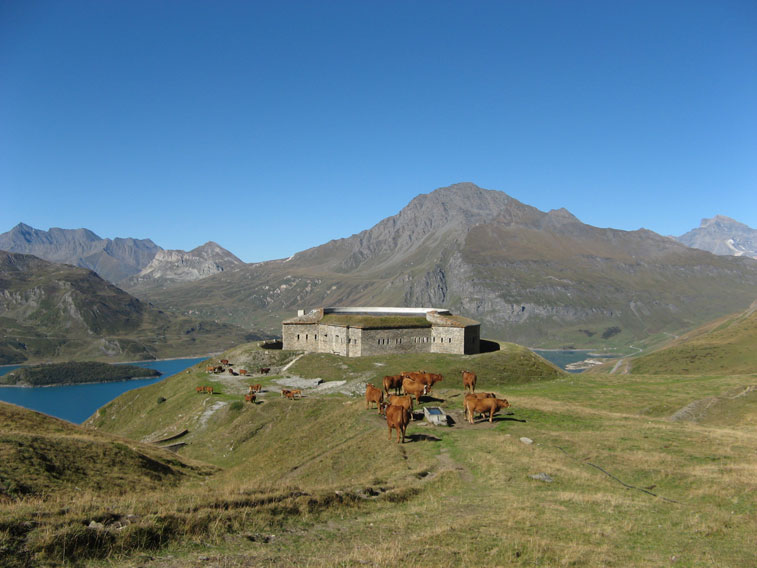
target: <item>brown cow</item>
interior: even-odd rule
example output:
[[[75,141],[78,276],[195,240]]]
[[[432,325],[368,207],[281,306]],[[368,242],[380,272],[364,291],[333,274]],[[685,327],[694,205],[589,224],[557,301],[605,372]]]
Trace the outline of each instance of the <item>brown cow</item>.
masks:
[[[254,385],[249,385],[248,393],[257,393],[261,391],[262,390],[262,386],[261,384],[258,384]]]
[[[366,409],[369,409],[371,403],[376,403],[379,415],[381,412],[381,404],[383,401],[383,392],[379,389],[371,384],[367,384],[365,393]]]
[[[234,376],[238,376],[238,373],[236,372],[231,368],[228,369],[230,375]]]
[[[246,402],[255,403],[256,395],[253,393],[245,395],[245,400]]]
[[[270,368],[260,368],[259,371],[260,374],[266,375],[270,372]]]
[[[426,395],[428,391],[428,386],[422,383],[417,382],[409,378],[404,378],[402,384],[402,389],[405,394],[417,397],[416,398],[416,402],[420,405],[420,397]]]
[[[291,391],[290,389],[291,398],[300,398],[302,397],[302,393],[301,389],[292,389]]]
[[[296,390],[290,390],[282,391],[287,399],[291,400],[295,400],[296,398],[296,394],[299,392],[298,389],[294,389]]]
[[[238,374],[243,376],[248,374],[248,371],[245,369],[240,369]]]
[[[229,361],[226,359],[221,359],[220,362],[223,365],[229,365]]]
[[[388,405],[402,406],[402,407],[407,409],[411,414],[412,418],[413,406],[412,397],[407,395],[403,396],[395,395],[390,395],[388,399]]]
[[[206,372],[208,373],[212,373],[214,372],[216,367],[211,365],[206,367]]]
[[[462,372],[462,378],[463,382],[464,392],[470,388],[471,393],[475,393],[475,389],[477,380],[477,376],[475,373],[464,370]]]
[[[386,418],[388,429],[388,439],[391,440],[392,434],[392,429],[397,429],[397,443],[404,442],[405,432],[410,419],[410,414],[408,410],[401,406],[391,405],[386,408]]]
[[[205,387],[203,386],[197,386],[196,389],[196,393],[204,393],[205,391]]]
[[[206,393],[211,395],[214,394],[214,391],[212,386],[206,386],[205,385],[204,390]]]
[[[281,392],[281,396],[284,397],[290,398],[291,391],[287,389],[282,389]]]
[[[468,405],[467,401],[470,399],[479,400],[487,398],[496,398],[495,393],[487,392],[479,392],[477,393],[472,393],[464,394],[463,405],[464,413],[467,420],[468,410]]]
[[[401,375],[395,375],[393,376],[384,376],[383,381],[383,386],[385,394],[389,394],[389,389],[395,389],[395,394],[399,394],[401,388],[403,376]]]
[[[440,374],[429,373],[424,371],[417,372],[403,372],[402,374],[403,378],[409,378],[416,381],[424,384],[428,386],[428,393],[430,393],[434,384],[442,380],[443,376]]]
[[[480,399],[471,399],[469,398],[467,402],[468,421],[472,424],[474,423],[474,413],[480,413],[484,414],[489,411],[489,422],[493,423],[493,414],[503,408],[506,408],[510,406],[509,402],[505,399],[488,398]]]

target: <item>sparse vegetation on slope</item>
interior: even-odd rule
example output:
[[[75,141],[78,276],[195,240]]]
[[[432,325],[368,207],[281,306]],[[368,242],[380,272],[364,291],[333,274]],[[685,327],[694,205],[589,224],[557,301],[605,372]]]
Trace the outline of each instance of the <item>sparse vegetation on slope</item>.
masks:
[[[668,345],[657,351],[636,357],[631,360],[631,373],[636,374],[680,374],[684,375],[705,374],[719,374],[723,375],[757,373],[757,301],[748,311],[716,320],[674,340]]]

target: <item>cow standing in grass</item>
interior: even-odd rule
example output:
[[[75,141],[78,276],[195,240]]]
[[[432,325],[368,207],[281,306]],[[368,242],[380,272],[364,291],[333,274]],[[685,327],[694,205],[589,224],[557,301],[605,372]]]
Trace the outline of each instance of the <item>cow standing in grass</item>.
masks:
[[[384,376],[383,381],[383,385],[385,394],[388,395],[390,390],[393,389],[395,390],[395,395],[399,395],[402,384],[403,376],[401,375],[395,375],[393,376]]]
[[[370,409],[370,404],[376,403],[379,415],[381,412],[381,404],[383,401],[383,393],[381,390],[370,384],[367,384],[366,387],[365,397],[366,405],[366,409]]]
[[[427,385],[417,382],[409,378],[403,379],[402,388],[403,392],[408,395],[415,396],[417,404],[420,404],[420,397],[426,395],[428,391]]]
[[[463,370],[462,373],[462,378],[464,390],[465,393],[469,388],[471,393],[475,393],[475,389],[477,380],[477,376],[475,373]]]
[[[392,430],[397,429],[397,443],[404,443],[405,433],[410,420],[410,412],[402,406],[390,405],[385,410],[388,429],[388,439],[391,440],[392,436]]]
[[[493,423],[493,415],[501,409],[506,408],[510,406],[509,402],[505,399],[488,398],[482,399],[475,399],[469,398],[467,401],[468,420],[470,424],[474,424],[474,414],[479,413],[484,414],[489,413],[489,422]]]

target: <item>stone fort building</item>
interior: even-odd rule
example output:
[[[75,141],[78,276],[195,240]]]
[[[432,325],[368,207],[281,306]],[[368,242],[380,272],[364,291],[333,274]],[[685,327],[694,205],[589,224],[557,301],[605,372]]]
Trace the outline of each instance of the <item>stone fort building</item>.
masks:
[[[282,340],[284,349],[336,354],[349,357],[419,352],[460,354],[475,354],[480,352],[480,323],[471,319],[451,314],[449,310],[429,308],[371,307],[323,307],[306,313],[300,309],[298,316],[282,322]]]

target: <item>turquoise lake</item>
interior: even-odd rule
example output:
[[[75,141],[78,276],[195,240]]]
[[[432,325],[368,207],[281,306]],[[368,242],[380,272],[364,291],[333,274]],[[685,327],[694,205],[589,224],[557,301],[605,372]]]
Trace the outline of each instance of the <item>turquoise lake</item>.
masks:
[[[158,370],[162,373],[162,377],[102,383],[28,388],[10,387],[0,387],[0,400],[63,419],[78,424],[82,423],[101,407],[125,392],[155,383],[167,377],[181,372],[207,358],[203,357],[131,363],[131,364]],[[17,368],[18,366],[0,367],[0,376]]]

